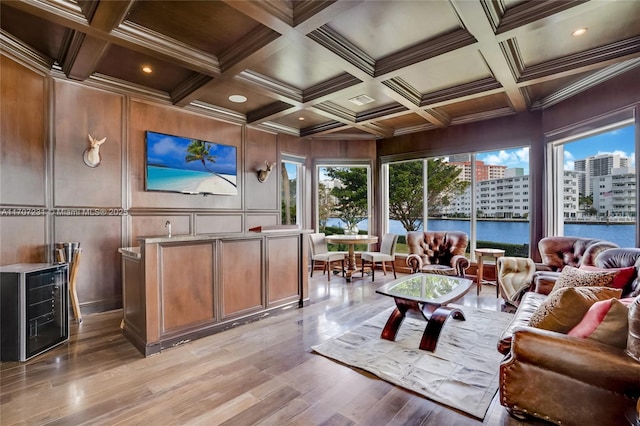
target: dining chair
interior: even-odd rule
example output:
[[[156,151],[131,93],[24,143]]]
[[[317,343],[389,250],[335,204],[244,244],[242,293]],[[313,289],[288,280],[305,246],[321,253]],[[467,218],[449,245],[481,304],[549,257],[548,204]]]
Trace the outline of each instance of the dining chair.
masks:
[[[391,262],[394,278],[397,278],[394,262],[395,258],[395,252],[398,238],[398,234],[387,233],[382,238],[380,247],[380,251],[369,251],[361,252],[362,273],[363,277],[366,263],[371,263],[372,281],[375,279],[375,268],[377,263],[382,263],[384,275],[386,275],[386,262]]]
[[[312,264],[311,267],[311,277],[313,277],[313,272],[315,268],[316,262],[324,262],[323,273],[328,272],[328,282],[331,278],[331,263],[339,261],[341,264],[342,276],[345,276],[344,260],[347,253],[343,251],[329,251],[326,239],[324,233],[314,233],[309,235],[310,248]]]

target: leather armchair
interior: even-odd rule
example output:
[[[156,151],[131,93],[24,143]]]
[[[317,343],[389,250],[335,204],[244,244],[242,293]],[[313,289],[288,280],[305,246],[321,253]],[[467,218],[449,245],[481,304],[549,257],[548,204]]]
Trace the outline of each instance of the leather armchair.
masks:
[[[595,259],[602,251],[620,247],[614,243],[602,240],[567,236],[545,237],[539,241],[538,246],[542,259],[542,263],[536,265],[536,272],[533,278],[532,287],[536,292],[544,294],[549,294],[563,268],[567,265],[577,267],[583,264],[588,265],[595,265]]]
[[[457,231],[412,231],[407,234],[407,242],[409,253],[406,262],[411,269],[412,273],[420,272],[450,275],[465,276],[465,271],[469,266],[469,261],[465,256],[466,249],[468,244],[468,237],[466,233]]]

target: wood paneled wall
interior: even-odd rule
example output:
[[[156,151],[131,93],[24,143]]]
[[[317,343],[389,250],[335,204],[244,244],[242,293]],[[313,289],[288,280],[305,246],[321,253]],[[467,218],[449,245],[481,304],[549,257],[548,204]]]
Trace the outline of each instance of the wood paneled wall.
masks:
[[[223,121],[161,103],[142,99],[41,72],[36,68],[0,54],[2,74],[0,85],[2,112],[0,119],[0,209],[19,213],[0,216],[0,265],[27,262],[52,261],[54,242],[79,241],[83,250],[78,277],[78,294],[83,314],[122,307],[122,274],[119,247],[136,245],[139,236],[167,235],[166,221],[171,221],[173,235],[242,232],[254,226],[278,224],[280,215],[280,172],[275,168],[266,183],[258,183],[256,172],[266,161],[279,162],[281,150],[309,159],[312,151],[323,152],[323,157],[353,155],[375,159],[375,143],[367,140],[358,147],[347,141],[332,142],[330,151],[318,142],[303,141],[299,138],[274,134]],[[236,146],[238,158],[238,196],[202,196],[144,191],[146,130],[194,138]],[[108,138],[100,149],[102,164],[91,169],[83,163],[83,152],[89,146],[88,133],[97,138]],[[305,212],[310,212],[310,195],[305,201]],[[308,178],[305,194],[312,194]],[[311,223],[307,214],[304,224]]]
[[[45,181],[47,166],[46,157],[47,145],[46,130],[47,94],[47,82],[45,77],[5,57],[0,55],[0,64],[2,75],[0,79],[0,91],[2,110],[0,117],[0,152],[1,156],[0,179],[0,200],[3,205],[20,205],[36,207],[45,207],[47,194]]]

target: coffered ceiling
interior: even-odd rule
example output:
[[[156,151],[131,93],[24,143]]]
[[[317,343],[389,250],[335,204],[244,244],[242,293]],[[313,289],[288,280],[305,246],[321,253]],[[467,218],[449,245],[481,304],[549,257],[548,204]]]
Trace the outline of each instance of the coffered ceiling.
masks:
[[[229,121],[303,137],[324,138],[379,138],[481,120],[548,107],[594,85],[640,66],[640,0],[547,1],[487,0],[290,1],[188,0],[175,1],[125,0],[0,0],[0,27],[3,52],[69,78],[161,100],[186,109],[199,110]],[[243,104],[230,101],[231,94],[248,98]],[[585,35],[572,36],[573,30],[587,28]],[[142,72],[143,65],[153,68],[150,74]]]

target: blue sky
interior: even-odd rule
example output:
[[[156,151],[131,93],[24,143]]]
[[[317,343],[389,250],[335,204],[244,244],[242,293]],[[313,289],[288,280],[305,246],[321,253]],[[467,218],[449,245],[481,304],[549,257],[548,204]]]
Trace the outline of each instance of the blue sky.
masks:
[[[634,129],[633,125],[626,127],[564,144],[564,156],[565,170],[573,170],[574,161],[586,158],[593,155],[608,153],[619,154],[630,159],[630,165],[635,168]],[[504,165],[510,168],[517,167],[523,167],[525,175],[529,173],[529,147],[524,148],[478,153],[476,159],[483,161],[487,164]]]
[[[186,162],[185,157],[187,153],[186,148],[192,140],[187,138],[162,134],[148,131],[146,136],[147,138],[147,155],[148,163],[178,169],[183,169],[206,172],[200,161]],[[210,154],[216,157],[215,163],[207,162],[207,166],[212,170],[218,173],[236,175],[236,148],[232,146],[211,143]]]

